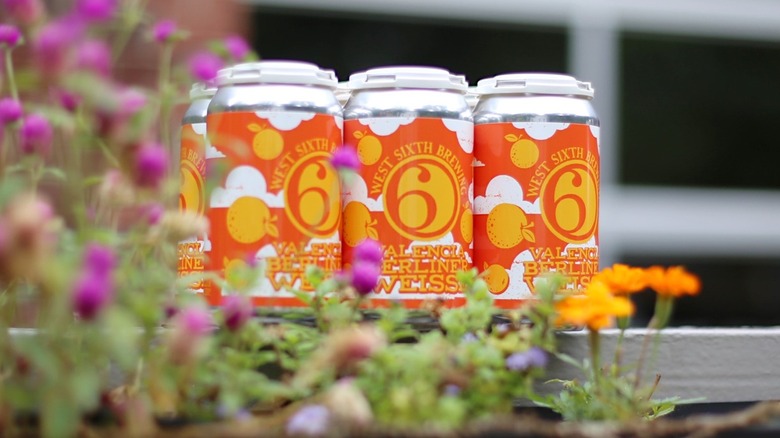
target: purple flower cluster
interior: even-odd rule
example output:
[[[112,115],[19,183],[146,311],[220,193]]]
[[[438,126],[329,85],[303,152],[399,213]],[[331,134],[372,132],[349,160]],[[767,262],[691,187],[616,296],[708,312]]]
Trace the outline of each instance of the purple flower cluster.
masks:
[[[222,309],[225,321],[225,326],[229,331],[234,332],[240,330],[250,319],[254,312],[252,304],[248,297],[240,295],[230,295],[223,298]]]
[[[289,435],[314,436],[322,436],[328,431],[331,414],[327,407],[320,405],[308,405],[300,409],[294,414],[289,419],[286,426],[286,433]]]
[[[5,45],[9,47],[15,47],[19,42],[21,38],[21,33],[17,27],[12,25],[4,24],[0,24],[0,45]]]
[[[361,163],[354,147],[345,145],[337,148],[333,151],[331,159],[331,165],[339,172],[345,171],[358,172],[361,166]]]
[[[3,125],[9,124],[15,122],[21,118],[23,114],[23,110],[21,102],[12,98],[2,98],[0,101],[0,124]]]
[[[147,143],[140,146],[136,152],[135,157],[135,181],[138,186],[150,188],[154,188],[158,187],[165,177],[167,173],[169,160],[167,151],[162,145],[155,143]]]
[[[160,43],[164,43],[169,41],[169,40],[176,32],[178,30],[175,21],[169,19],[165,19],[158,22],[153,26],[152,33],[153,38],[156,42]]]
[[[372,292],[377,286],[381,272],[383,256],[383,251],[381,245],[376,241],[372,239],[365,239],[355,247],[353,255],[353,262],[351,270],[351,284],[359,295],[364,296]]]
[[[231,35],[224,39],[223,43],[227,52],[233,60],[237,61],[241,61],[245,60],[250,53],[251,49],[245,39],[237,35]]]
[[[79,17],[89,22],[101,22],[109,20],[115,15],[117,8],[117,0],[78,0],[75,10]]]
[[[49,154],[53,138],[53,129],[47,118],[40,114],[35,113],[29,115],[24,119],[20,130],[21,144],[21,149],[23,153],[27,155],[38,154],[45,156]]]
[[[224,67],[224,61],[214,53],[206,51],[196,52],[190,59],[189,64],[190,72],[197,81],[208,83],[212,81],[216,78],[218,71]]]
[[[73,292],[73,306],[76,313],[84,320],[91,321],[113,300],[114,288],[113,272],[116,266],[116,257],[112,248],[98,244],[93,243],[87,246],[84,254],[82,271],[76,282]]]
[[[512,354],[506,358],[506,368],[513,371],[526,371],[532,368],[543,368],[548,363],[548,355],[543,349],[534,346],[523,352],[515,353]]]

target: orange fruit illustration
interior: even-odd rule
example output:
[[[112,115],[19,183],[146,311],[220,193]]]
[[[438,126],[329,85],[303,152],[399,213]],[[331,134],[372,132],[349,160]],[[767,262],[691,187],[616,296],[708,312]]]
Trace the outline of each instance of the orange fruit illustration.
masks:
[[[509,282],[509,276],[507,271],[503,266],[496,264],[489,265],[485,261],[482,276],[488,286],[488,290],[494,294],[501,294],[508,288]]]
[[[256,156],[264,160],[271,160],[276,158],[281,154],[284,144],[283,138],[278,131],[254,123],[247,126],[249,130],[256,133],[253,139],[253,150]]]
[[[345,207],[343,215],[344,219],[344,228],[343,232],[344,242],[352,248],[357,245],[367,237],[378,241],[378,233],[374,227],[377,222],[371,218],[370,212],[364,204],[356,201],[351,201]]]
[[[530,223],[524,211],[518,206],[511,204],[499,204],[491,210],[488,216],[486,228],[489,240],[497,247],[503,249],[515,247],[524,240],[531,242],[535,242],[535,236],[531,229],[534,223]]]
[[[259,241],[267,234],[273,237],[278,236],[278,231],[274,223],[276,218],[271,216],[268,206],[260,199],[253,197],[244,196],[237,199],[229,208],[227,214],[227,225],[230,236],[238,242],[246,244],[254,243]]]
[[[460,230],[464,240],[467,243],[471,243],[473,239],[473,216],[472,212],[470,208],[466,208],[466,210],[461,214],[460,223]]]
[[[363,132],[358,131],[353,134],[355,138],[359,140],[357,148],[358,157],[362,164],[367,165],[373,165],[380,159],[382,152],[382,145],[378,138],[372,135],[367,135]]]
[[[523,169],[529,168],[536,164],[539,158],[539,149],[536,143],[528,139],[524,139],[513,134],[509,134],[504,138],[508,141],[513,142],[510,152],[510,157],[513,164],[517,167]]]

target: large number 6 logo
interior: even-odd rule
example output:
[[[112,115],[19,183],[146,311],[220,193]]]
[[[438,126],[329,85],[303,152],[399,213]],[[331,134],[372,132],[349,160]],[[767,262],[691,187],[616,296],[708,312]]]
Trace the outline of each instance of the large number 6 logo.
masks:
[[[405,238],[412,240],[436,240],[447,234],[453,227],[457,221],[460,206],[457,176],[443,160],[433,156],[423,157],[410,157],[398,163],[389,173],[383,189],[383,200],[385,215],[392,228]]]
[[[290,220],[297,229],[308,236],[318,238],[326,238],[332,236],[338,228],[341,211],[340,204],[338,178],[336,173],[329,162],[330,154],[326,152],[314,152],[302,158],[293,165],[284,183],[285,212]]]
[[[570,160],[559,165],[550,172],[541,186],[541,210],[542,218],[547,228],[557,237],[566,242],[573,243],[585,243],[593,236],[596,230],[598,221],[598,189],[595,175],[586,162],[582,160]]]

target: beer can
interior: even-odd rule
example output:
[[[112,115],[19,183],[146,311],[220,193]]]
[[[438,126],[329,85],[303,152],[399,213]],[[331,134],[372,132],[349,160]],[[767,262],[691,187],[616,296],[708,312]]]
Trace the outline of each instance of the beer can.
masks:
[[[366,238],[378,240],[383,248],[384,258],[380,280],[371,301],[374,306],[385,306],[391,301],[400,302],[410,308],[419,307],[429,299],[442,299],[446,305],[459,305],[465,300],[455,274],[472,267],[473,119],[465,97],[467,86],[466,78],[438,68],[405,66],[377,68],[351,75],[349,83],[352,94],[345,108],[345,144],[355,145],[362,166],[358,176],[345,185],[342,201],[344,205],[342,242],[345,269],[351,265],[353,248]]]
[[[349,99],[351,92],[348,82],[339,82],[339,83],[335,91],[336,98],[343,107]]]
[[[206,117],[208,105],[217,88],[209,87],[202,83],[195,83],[192,87],[190,93],[191,102],[183,117],[180,136],[180,186],[179,207],[181,211],[191,211],[205,216],[206,205],[205,198],[205,172],[207,135],[206,126]],[[179,276],[201,273],[205,270],[205,264],[204,253],[207,236],[192,236],[178,243],[178,272]],[[195,281],[188,287],[192,292],[203,293],[203,286],[202,281]]]
[[[263,61],[238,65],[220,72],[216,78],[218,89],[208,108],[207,125],[216,167],[223,169],[209,198],[208,218],[211,224],[211,251],[208,258],[211,270],[222,274],[232,288],[248,289],[256,306],[280,308],[303,306],[290,290],[312,291],[314,287],[306,281],[305,272],[308,265],[316,265],[330,273],[341,268],[340,220],[341,212],[338,175],[330,163],[333,150],[342,144],[342,109],[334,94],[337,81],[334,72],[309,63],[292,61]],[[251,284],[245,284],[248,277],[234,274],[247,271],[247,267],[262,263],[263,276]],[[206,296],[210,303],[218,304],[223,293],[213,284],[209,284]]]
[[[590,84],[561,74],[503,74],[479,81],[477,89],[480,98],[475,110],[475,198],[474,202],[475,264],[482,272],[499,307],[515,308],[534,295],[534,279],[548,270],[565,274],[568,279],[567,288],[574,289],[587,285],[598,269],[599,189],[599,120],[590,102],[594,93]]]

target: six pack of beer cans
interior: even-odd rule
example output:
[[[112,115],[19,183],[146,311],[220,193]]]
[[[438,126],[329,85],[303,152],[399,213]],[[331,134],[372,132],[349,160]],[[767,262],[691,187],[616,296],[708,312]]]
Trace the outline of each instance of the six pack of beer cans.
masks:
[[[586,286],[598,269],[599,179],[599,120],[591,104],[594,92],[590,84],[566,75],[543,73],[512,73],[481,79],[471,88],[464,77],[439,68],[411,66],[382,67],[352,74],[347,81],[339,83],[334,72],[303,61],[264,61],[237,65],[220,71],[213,87],[195,84],[182,126],[180,207],[207,215],[211,225],[208,235],[195,236],[179,244],[179,271],[182,276],[208,269],[226,278],[250,265],[262,264],[262,276],[246,286],[256,306],[280,308],[303,306],[290,290],[312,291],[306,277],[307,266],[315,265],[330,273],[350,270],[354,248],[365,239],[378,240],[383,250],[382,274],[369,302],[378,308],[397,302],[414,309],[433,299],[455,307],[465,301],[456,273],[476,266],[499,307],[512,310],[534,296],[534,279],[548,270],[566,274],[571,290]],[[330,162],[333,151],[342,146],[353,148],[361,164],[357,174],[342,180]],[[213,281],[193,283],[192,289],[217,306],[224,293]]]

